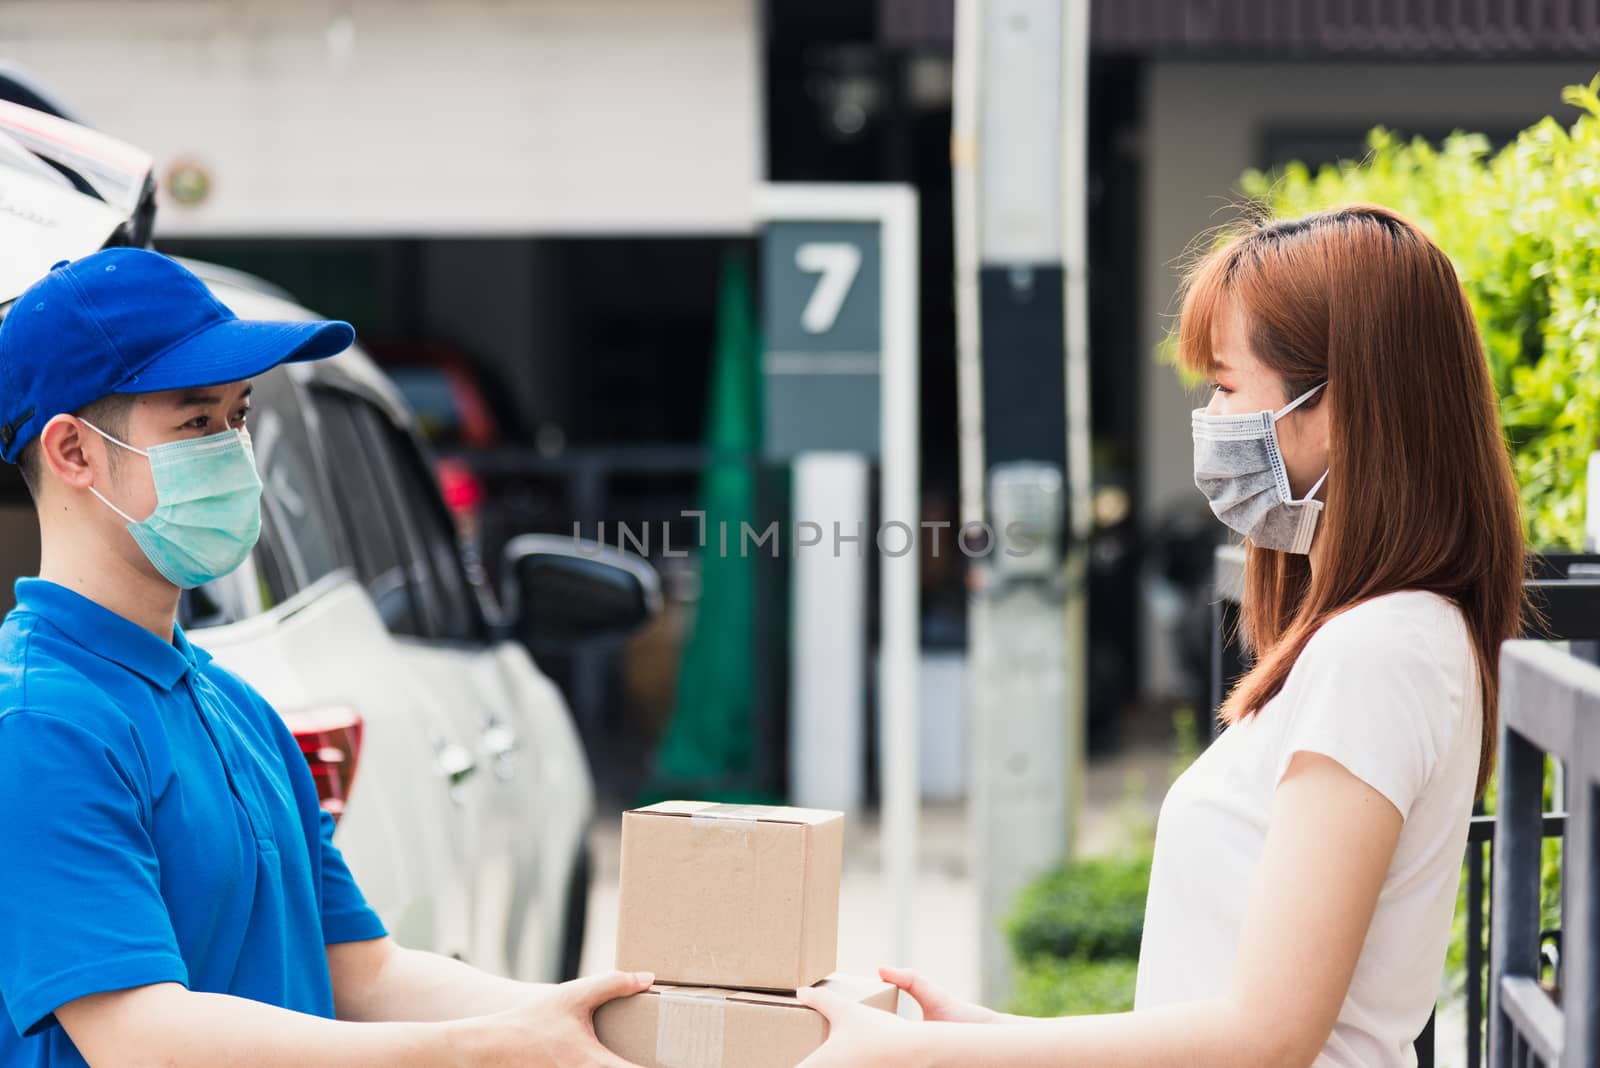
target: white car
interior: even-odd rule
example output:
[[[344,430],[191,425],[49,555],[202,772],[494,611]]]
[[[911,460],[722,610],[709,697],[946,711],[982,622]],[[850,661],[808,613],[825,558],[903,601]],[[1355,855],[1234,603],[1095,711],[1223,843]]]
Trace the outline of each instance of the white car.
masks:
[[[408,410],[391,384],[363,353],[355,349],[329,360],[285,365],[255,380],[250,427],[264,488],[262,537],[252,557],[238,572],[183,596],[179,619],[194,640],[263,693],[299,736],[326,806],[339,816],[335,837],[365,895],[400,943],[458,957],[488,970],[528,980],[553,981],[575,975],[582,943],[593,788],[587,761],[565,701],[514,635],[616,635],[647,619],[660,602],[655,572],[636,557],[554,536],[515,538],[506,551],[509,617],[470,576]],[[15,469],[6,467],[0,489],[0,577],[32,574],[38,561],[35,518]],[[309,312],[248,277],[190,262],[223,302],[244,318],[311,319]]]

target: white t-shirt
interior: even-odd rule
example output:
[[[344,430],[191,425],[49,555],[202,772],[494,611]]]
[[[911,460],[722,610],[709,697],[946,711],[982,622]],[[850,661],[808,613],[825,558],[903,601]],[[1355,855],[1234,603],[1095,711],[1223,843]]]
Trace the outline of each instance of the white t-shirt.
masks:
[[[1315,1068],[1409,1068],[1416,1064],[1414,1046],[1439,992],[1468,829],[1479,758],[1482,706],[1476,662],[1464,619],[1456,605],[1435,594],[1408,590],[1375,598],[1333,617],[1308,643],[1279,693],[1257,715],[1227,728],[1172,785],[1159,814],[1137,977],[1136,1010],[1215,996],[1231,976],[1246,900],[1261,855],[1273,796],[1295,750],[1327,754],[1388,798],[1406,818],[1344,1003]]]

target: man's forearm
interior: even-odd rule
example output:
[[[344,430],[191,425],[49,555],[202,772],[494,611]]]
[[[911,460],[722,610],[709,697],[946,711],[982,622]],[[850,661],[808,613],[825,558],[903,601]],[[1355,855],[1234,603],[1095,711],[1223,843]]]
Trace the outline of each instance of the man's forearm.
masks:
[[[82,998],[58,1010],[58,1019],[91,1066],[171,1066],[175,1068],[304,1068],[308,1063],[333,1068],[360,1068],[401,1064],[423,1068],[454,1068],[458,1065],[495,1063],[478,1052],[483,1037],[471,1023],[357,1023],[329,1020],[233,996],[189,991],[175,983],[155,985]]]
[[[546,984],[531,984],[496,976],[447,956],[396,946],[380,960],[370,976],[352,981],[335,982],[337,1011],[341,1019],[357,1021],[443,1021],[490,1014],[526,1005],[537,991],[548,988]]]

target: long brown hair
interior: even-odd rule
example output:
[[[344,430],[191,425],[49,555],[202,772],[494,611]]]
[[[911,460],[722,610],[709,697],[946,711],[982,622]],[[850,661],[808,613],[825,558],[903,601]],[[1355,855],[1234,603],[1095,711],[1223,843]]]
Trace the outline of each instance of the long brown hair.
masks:
[[[1445,254],[1407,219],[1383,207],[1355,205],[1296,219],[1257,224],[1236,234],[1198,263],[1189,276],[1178,331],[1178,362],[1194,372],[1209,372],[1212,365],[1212,326],[1228,301],[1241,301],[1255,356],[1286,381],[1290,398],[1325,380],[1313,403],[1329,403],[1329,478],[1318,533],[1319,566],[1313,575],[1307,556],[1248,547],[1241,626],[1257,660],[1228,696],[1218,716],[1230,724],[1257,712],[1278,692],[1311,636],[1336,614],[1378,595],[1403,590],[1432,590],[1461,608],[1475,648],[1484,703],[1476,797],[1483,795],[1496,754],[1499,644],[1517,633],[1524,603],[1525,560],[1516,489],[1483,348],[1459,280]]]

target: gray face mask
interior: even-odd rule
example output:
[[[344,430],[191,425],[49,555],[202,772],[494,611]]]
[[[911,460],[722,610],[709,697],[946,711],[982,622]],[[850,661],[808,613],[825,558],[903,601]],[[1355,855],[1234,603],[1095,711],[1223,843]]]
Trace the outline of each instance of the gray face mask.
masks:
[[[1309,553],[1322,502],[1314,498],[1328,476],[1324,473],[1305,499],[1294,500],[1274,425],[1324,387],[1324,383],[1307,391],[1278,411],[1216,416],[1198,408],[1192,415],[1195,485],[1206,497],[1217,519],[1261,548],[1302,554]]]

